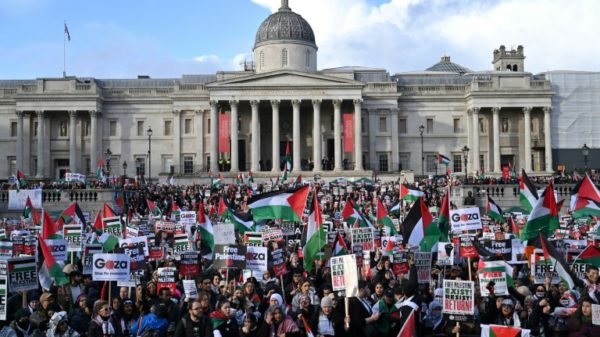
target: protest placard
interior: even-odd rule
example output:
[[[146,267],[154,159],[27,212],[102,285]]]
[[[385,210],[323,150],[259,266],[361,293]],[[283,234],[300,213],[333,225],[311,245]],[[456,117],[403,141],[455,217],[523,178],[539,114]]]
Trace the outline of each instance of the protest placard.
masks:
[[[118,248],[114,249],[114,253],[122,253],[128,255],[130,258],[130,273],[133,275],[142,276],[144,271],[146,267],[146,263],[143,248],[140,246],[124,246],[126,247]]]
[[[66,261],[67,259],[68,254],[67,249],[67,240],[63,239],[46,239],[45,242],[51,252],[52,256],[54,257],[56,261]]]
[[[453,210],[450,210],[450,214],[451,226],[452,232],[457,233],[461,233],[469,230],[473,230],[482,229],[482,225],[479,208],[477,207],[471,207],[469,208],[465,208]]]
[[[175,259],[179,259],[180,258],[180,254],[183,252],[189,251],[191,249],[190,244],[189,238],[188,238],[187,234],[175,234],[173,240],[173,254],[175,255]]]
[[[16,258],[7,259],[7,266],[9,289],[10,292],[20,292],[34,289],[38,289],[38,274],[36,261],[36,257],[20,257]]]
[[[600,305],[598,304],[592,304],[592,324],[595,325],[600,325]]]
[[[126,238],[132,238],[140,236],[140,232],[139,228],[135,228],[128,226],[127,225],[125,236],[126,234]]]
[[[190,276],[194,276],[200,273],[199,252],[195,251],[189,251],[180,253],[180,265],[179,272],[180,276],[185,277]]]
[[[498,257],[502,257],[503,260],[508,261],[512,260],[512,240],[486,240],[483,245],[486,249],[488,251]]]
[[[89,275],[93,274],[93,255],[96,253],[101,253],[103,252],[101,244],[86,244],[83,249],[82,274]]]
[[[130,280],[130,257],[125,254],[117,254],[95,253],[93,256],[93,264],[92,279],[95,281],[105,281],[126,280]]]
[[[263,233],[261,232],[245,232],[244,235],[243,239],[243,243],[247,246],[263,246]]]
[[[454,252],[455,252],[453,244],[448,242],[438,242],[438,249],[437,264],[443,266],[452,266],[454,263]]]
[[[231,245],[235,244],[235,238],[236,240],[234,225],[230,223],[221,223],[213,226],[214,244],[217,245]]]
[[[13,242],[9,241],[0,241],[0,258],[5,258],[3,259],[9,258],[13,256]],[[20,247],[20,252],[22,249],[22,247]]]
[[[544,259],[543,255],[540,255],[540,253],[536,253],[531,255],[531,268],[534,278],[534,282],[537,284],[544,284],[546,277],[551,277],[551,284],[557,284],[561,281],[557,271],[553,268],[555,267],[551,260]]]
[[[7,317],[6,317],[8,297],[8,288],[6,275],[0,275],[0,320],[4,320],[5,321]]]
[[[179,223],[186,225],[190,224],[192,225],[196,223],[196,212],[194,211],[182,211],[180,214],[180,218]]]
[[[417,270],[417,274],[418,284],[427,284],[431,282],[431,268],[432,252],[415,252],[414,254],[415,266]]]
[[[64,177],[65,181],[70,182],[78,182],[85,183],[86,181],[86,176],[83,174],[67,172]]]
[[[176,291],[176,279],[177,269],[173,267],[165,267],[163,268],[158,268],[157,275],[157,293],[160,293],[160,289],[165,288],[169,288],[174,295]]]
[[[138,246],[142,248],[144,253],[144,256],[149,256],[149,249],[148,245],[147,238],[146,236],[140,236],[138,237],[129,237],[126,239],[119,239],[119,247],[123,248],[124,247],[133,247]]]
[[[479,256],[475,247],[473,244],[473,240],[475,239],[474,235],[469,235],[465,234],[454,238],[458,240],[459,250],[459,254],[461,257],[470,258],[475,258]],[[455,245],[457,244],[455,241]]]
[[[375,250],[374,240],[374,236],[372,228],[368,227],[363,228],[351,228],[351,234],[352,246],[358,245],[362,247],[363,250]]]
[[[67,252],[80,252],[82,249],[82,234],[83,232],[81,224],[71,224],[67,225],[63,225],[63,229],[64,238],[67,242]]]
[[[358,295],[358,274],[356,262],[354,254],[348,254],[350,255],[345,255],[333,257],[330,260],[331,267],[332,287],[334,291],[338,291],[345,290],[345,297],[353,297]]]
[[[119,238],[123,237],[123,226],[119,217],[115,216],[116,217],[112,217],[102,218],[102,229],[104,233],[107,233]]]
[[[509,295],[507,283],[507,276],[504,267],[500,267],[501,270],[493,270],[481,272],[479,274],[479,283],[481,296],[485,297],[489,296],[489,291],[488,287],[489,282],[494,282],[494,295]]]
[[[271,252],[271,258],[273,270],[276,277],[279,277],[284,275],[288,272],[286,267],[284,255],[282,249],[276,249]]]
[[[408,259],[408,253],[405,249],[401,249],[397,246],[394,247],[393,256],[393,260],[392,269],[395,275],[401,274],[405,274],[409,272],[409,267],[407,257]]]
[[[246,265],[246,246],[226,245],[215,245],[214,259],[213,262],[215,268],[230,268],[245,269]]]
[[[443,279],[443,301],[442,310],[449,320],[461,322],[471,321],[474,314],[474,282],[470,281],[464,281]]]
[[[283,232],[281,228],[271,227],[266,227],[263,232],[263,241],[266,242],[275,241],[273,242],[278,242],[283,240]]]
[[[185,297],[189,299],[196,299],[198,296],[198,291],[197,289],[195,280],[183,280],[183,285]]]
[[[268,251],[267,247],[263,247],[247,246],[246,249],[246,269],[258,272],[262,272],[267,271],[267,263]]]

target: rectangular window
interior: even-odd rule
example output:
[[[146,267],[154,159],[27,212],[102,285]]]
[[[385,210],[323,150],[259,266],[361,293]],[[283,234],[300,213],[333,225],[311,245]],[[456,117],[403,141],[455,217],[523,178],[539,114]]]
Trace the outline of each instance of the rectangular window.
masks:
[[[386,154],[380,154],[379,157],[379,171],[382,172],[386,172],[389,170],[388,167],[388,155]]]
[[[135,159],[135,163],[136,175],[139,176],[143,176],[145,175],[146,161],[146,157],[138,157]]]
[[[211,120],[209,117],[207,120],[207,133],[210,134],[211,132]]]
[[[193,127],[192,120],[191,118],[186,118],[184,121],[184,133],[187,134],[191,134],[192,132]]]
[[[117,134],[117,121],[113,120],[112,120],[110,121],[109,122],[109,136],[116,136]]]
[[[461,133],[462,131],[460,122],[460,118],[454,118],[453,121],[453,125],[454,133]]]
[[[436,172],[437,166],[437,156],[433,154],[427,154],[426,157],[426,172]]]
[[[193,174],[194,168],[194,161],[193,156],[184,156],[184,171],[183,173],[187,175]]]
[[[9,156],[8,158],[7,156],[8,170],[9,175],[13,175],[16,174],[17,167],[16,166],[16,157],[12,156]]]
[[[434,129],[434,122],[433,118],[427,118],[426,121],[426,132],[429,133],[433,133]]]
[[[84,137],[89,137],[91,133],[91,122],[88,120],[84,120],[83,123],[83,131]]]
[[[387,118],[385,117],[380,117],[379,120],[379,132],[387,132]]]
[[[92,172],[91,169],[91,165],[90,158],[85,158],[85,172],[88,173]]]
[[[453,171],[454,173],[458,173],[462,172],[462,155],[458,154],[454,154],[453,157]]]
[[[172,157],[168,156],[170,157],[163,157],[163,172],[170,172],[171,166],[173,166],[173,161]]]
[[[137,136],[144,136],[144,121],[137,121]]]
[[[411,166],[410,165],[410,153],[404,152],[406,153],[401,152],[400,154],[399,152],[399,169],[400,171],[405,170],[409,170]]]
[[[365,118],[363,117],[361,117],[361,133],[365,133],[366,132],[365,129]]]
[[[400,119],[399,118],[398,133],[401,134],[406,134],[407,132],[407,120],[404,118]]]
[[[13,137],[17,137],[17,122],[11,122],[10,127],[10,136]]]
[[[170,120],[165,120],[164,123],[164,136],[170,136],[172,133],[172,121]]]
[[[67,137],[68,131],[68,123],[66,120],[62,120],[60,121],[59,122],[59,137]]]

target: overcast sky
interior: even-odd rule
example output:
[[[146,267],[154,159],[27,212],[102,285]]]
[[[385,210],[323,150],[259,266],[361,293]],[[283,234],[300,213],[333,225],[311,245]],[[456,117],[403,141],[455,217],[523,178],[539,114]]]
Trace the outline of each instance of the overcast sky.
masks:
[[[204,74],[237,69],[244,59],[251,60],[255,34],[260,23],[280,6],[280,0],[189,0],[185,1],[131,0],[76,1],[72,0],[0,0],[0,79],[24,79],[61,76],[63,69],[63,22],[67,23],[71,38],[66,44],[66,68],[69,75],[103,78],[131,78],[141,74],[153,77],[179,77],[183,74]],[[551,70],[600,71],[600,46],[597,35],[600,31],[600,1],[516,0],[476,1],[458,0],[289,0],[290,7],[305,18],[314,30],[318,47],[319,69],[351,65],[386,68],[390,73],[422,70],[438,62],[443,54],[451,56],[452,61],[474,70],[491,70],[492,51],[503,44],[509,49],[523,44],[526,56],[525,70],[535,73]]]

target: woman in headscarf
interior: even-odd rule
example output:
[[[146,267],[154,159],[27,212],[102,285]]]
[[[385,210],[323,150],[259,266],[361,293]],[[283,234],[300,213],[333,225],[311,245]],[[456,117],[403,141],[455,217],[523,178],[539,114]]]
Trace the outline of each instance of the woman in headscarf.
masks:
[[[292,318],[284,313],[281,307],[273,307],[268,310],[265,318],[265,322],[268,327],[269,331],[269,336],[300,337],[301,333],[298,327]]]
[[[107,301],[101,300],[97,300],[94,304],[92,315],[92,321],[89,326],[87,334],[87,337],[116,337],[121,336],[116,329],[116,328],[111,321],[110,307]]]
[[[34,331],[33,325],[29,322],[30,312],[28,308],[20,308],[15,314],[15,319],[11,322],[10,326],[16,333],[17,337],[28,337],[32,335]]]
[[[429,303],[425,318],[424,327],[424,331],[423,335],[428,336],[440,334],[444,334],[444,324],[445,326],[444,318],[442,312],[442,304],[439,300],[434,300],[430,303]]]
[[[91,311],[88,305],[88,296],[85,294],[80,294],[77,299],[73,308],[69,314],[69,325],[82,336],[85,336],[91,320]]]
[[[292,301],[292,311],[299,311],[300,309],[300,297],[303,296],[308,296],[311,298],[311,302],[314,303],[318,303],[319,299],[314,288],[312,286],[309,280],[304,280],[301,284],[300,288],[300,292],[296,293],[293,298]]]
[[[239,330],[237,322],[235,318],[231,316],[231,306],[228,301],[224,301],[219,304],[218,310],[213,311],[210,315],[210,317],[213,329],[213,333],[214,337],[239,337]]]
[[[332,297],[326,295],[321,301],[320,310],[316,312],[310,320],[310,327],[313,333],[319,336],[342,336],[345,332],[343,320],[337,318],[337,317],[334,313],[334,307]]]
[[[78,337],[81,335],[70,327],[69,328],[67,314],[64,310],[60,312],[56,312],[50,319],[48,329],[46,333],[46,337]]]

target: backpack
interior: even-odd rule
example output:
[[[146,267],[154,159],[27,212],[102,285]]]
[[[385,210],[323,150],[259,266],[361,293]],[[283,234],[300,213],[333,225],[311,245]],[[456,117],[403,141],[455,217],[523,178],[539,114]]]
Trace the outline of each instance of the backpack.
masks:
[[[138,337],[162,337],[160,330],[152,328],[148,328],[143,331],[143,333]]]

